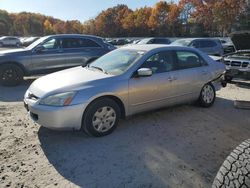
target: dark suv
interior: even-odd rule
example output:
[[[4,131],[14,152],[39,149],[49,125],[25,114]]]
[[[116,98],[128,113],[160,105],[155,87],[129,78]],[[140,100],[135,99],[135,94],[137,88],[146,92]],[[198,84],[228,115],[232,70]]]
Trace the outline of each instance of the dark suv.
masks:
[[[8,50],[0,52],[0,84],[10,86],[18,85],[22,80],[24,76],[43,74],[52,72],[63,69],[81,65],[85,66],[85,65],[89,63],[108,52],[114,49],[115,47],[109,44],[104,42],[103,39],[95,36],[66,34],[64,35],[57,35],[47,36],[43,37],[36,41],[26,48],[22,49]]]

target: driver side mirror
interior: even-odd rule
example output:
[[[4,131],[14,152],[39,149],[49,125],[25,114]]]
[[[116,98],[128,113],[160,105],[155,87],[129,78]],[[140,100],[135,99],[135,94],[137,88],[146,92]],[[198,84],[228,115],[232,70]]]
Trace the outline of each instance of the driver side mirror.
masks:
[[[39,53],[40,52],[44,51],[45,50],[44,46],[40,45],[38,45],[35,49],[35,51]]]
[[[140,77],[147,77],[152,76],[153,73],[151,69],[149,68],[139,68],[141,69],[137,70],[137,75]]]

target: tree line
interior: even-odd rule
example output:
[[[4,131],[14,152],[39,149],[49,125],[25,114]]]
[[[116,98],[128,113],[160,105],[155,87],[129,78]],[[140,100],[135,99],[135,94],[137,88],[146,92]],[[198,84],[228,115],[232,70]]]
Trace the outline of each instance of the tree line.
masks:
[[[80,33],[96,35],[104,37],[135,37],[158,36],[178,37],[213,36],[225,36],[236,30],[250,30],[250,0],[181,0],[177,3],[164,1],[160,1],[152,7],[142,7],[132,11],[127,5],[118,5],[104,10],[96,17],[82,23],[79,20],[65,21],[40,14],[24,12],[18,13],[9,13],[3,10],[0,10],[0,35],[33,36],[40,36],[52,34],[73,33],[81,34]]]

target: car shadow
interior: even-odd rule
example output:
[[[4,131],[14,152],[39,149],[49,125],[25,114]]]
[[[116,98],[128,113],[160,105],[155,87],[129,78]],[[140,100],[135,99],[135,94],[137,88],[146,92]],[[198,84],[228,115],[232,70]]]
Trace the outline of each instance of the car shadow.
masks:
[[[220,166],[230,151],[242,141],[250,137],[249,123],[250,119],[246,111],[242,111],[233,107],[233,101],[218,97],[213,107],[209,108],[202,108],[190,105],[187,105],[159,110],[133,116],[126,120],[122,120],[115,132],[108,136],[97,138],[89,137],[80,132],[62,132],[52,131],[41,127],[38,132],[38,136],[44,153],[49,161],[62,176],[73,183],[81,187],[199,187],[210,187],[217,172]]]
[[[1,86],[0,84],[0,101],[3,102],[18,102],[23,100],[24,95],[26,91],[30,85],[35,79],[36,78],[26,78],[20,85],[13,87],[9,87]]]

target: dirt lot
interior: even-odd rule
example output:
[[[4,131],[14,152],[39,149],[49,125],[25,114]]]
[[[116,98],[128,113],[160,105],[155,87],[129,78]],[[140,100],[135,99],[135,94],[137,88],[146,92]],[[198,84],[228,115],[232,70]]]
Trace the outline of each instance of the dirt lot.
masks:
[[[185,105],[134,116],[127,120],[122,120],[116,131],[111,135],[100,138],[91,138],[80,132],[59,132],[48,130],[32,122],[28,117],[22,102],[23,95],[32,80],[28,80],[23,85],[12,88],[0,87],[0,187],[79,187],[138,187],[142,188],[153,187],[211,187],[212,182],[221,164],[232,149],[245,139],[250,138],[250,111],[233,108],[233,99],[250,100],[250,89],[230,85],[217,93],[217,100],[212,108],[206,109],[191,105]]]

